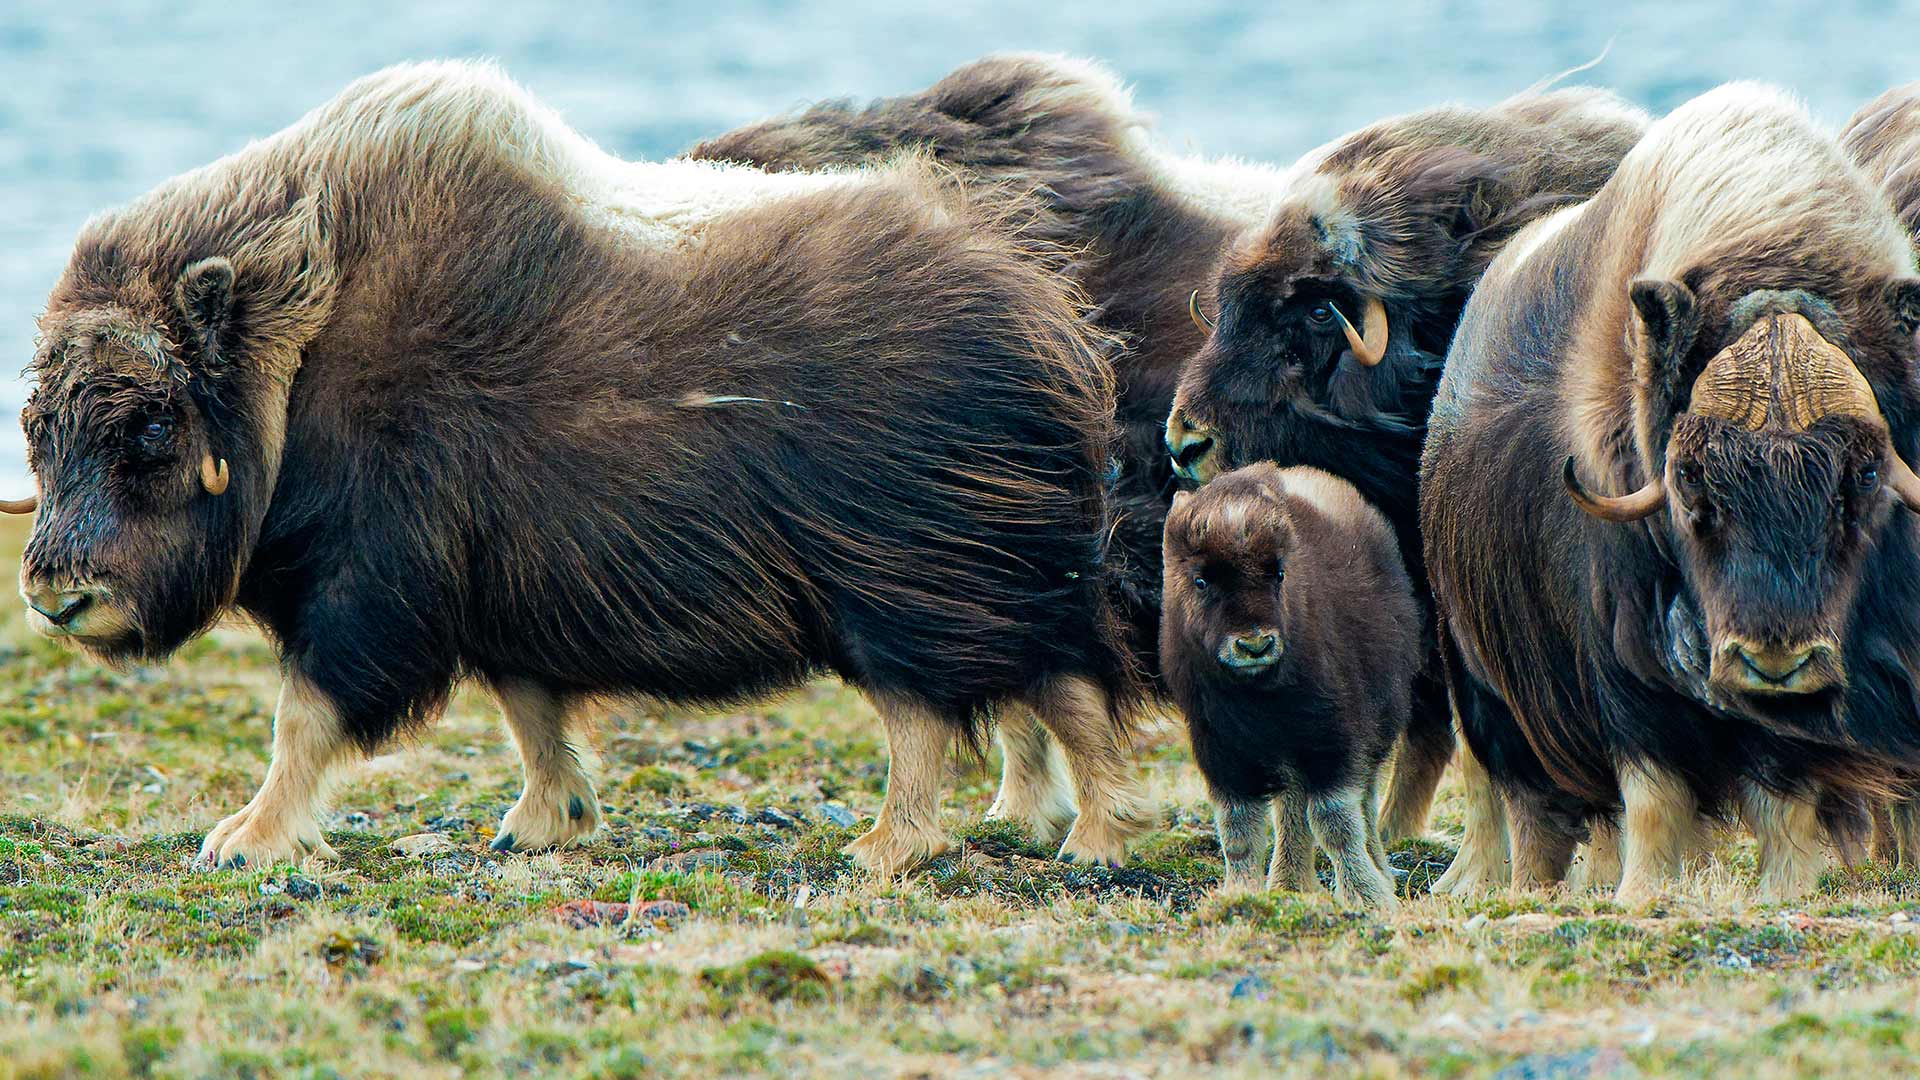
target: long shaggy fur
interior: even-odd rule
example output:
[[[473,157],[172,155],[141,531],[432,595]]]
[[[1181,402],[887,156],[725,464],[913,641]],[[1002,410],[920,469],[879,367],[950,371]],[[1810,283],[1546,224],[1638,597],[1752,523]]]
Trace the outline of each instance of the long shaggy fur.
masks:
[[[1877,183],[1890,200],[1911,235],[1920,239],[1920,83],[1911,83],[1888,91],[1864,106],[1852,117],[1840,135],[1841,145],[1866,174]]]
[[[978,198],[920,162],[826,176],[786,177],[703,164],[629,165],[605,156],[491,68],[448,63],[397,68],[362,80],[291,128],[90,222],[48,304],[28,426],[45,502],[25,559],[28,576],[87,572],[113,580],[138,613],[138,628],[99,650],[117,656],[164,656],[232,604],[259,618],[295,668],[336,702],[346,731],[366,746],[435,713],[458,676],[537,685],[559,694],[640,693],[689,702],[734,702],[829,671],[884,697],[917,701],[960,729],[1059,676],[1087,676],[1114,695],[1118,720],[1137,694],[1109,596],[1103,490],[1112,437],[1112,376],[1088,339],[1074,293],[1014,231],[1010,202]],[[232,461],[232,488],[220,498],[195,497],[191,469],[204,450]],[[180,418],[172,446],[130,450],[129,425],[160,411]],[[210,258],[232,263],[231,304],[217,305],[219,273],[192,272]]]

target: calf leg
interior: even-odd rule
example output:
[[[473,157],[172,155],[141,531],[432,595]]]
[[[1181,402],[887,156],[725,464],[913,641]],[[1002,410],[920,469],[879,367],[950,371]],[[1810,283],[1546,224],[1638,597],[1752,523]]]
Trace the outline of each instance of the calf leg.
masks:
[[[1611,816],[1593,821],[1589,840],[1579,849],[1567,879],[1569,888],[1575,892],[1612,890],[1618,887],[1622,873],[1619,826]]]
[[[1273,841],[1267,801],[1241,801],[1215,794],[1214,798],[1217,835],[1221,846],[1224,862],[1223,886],[1230,889],[1257,891],[1267,869]]]
[[[1096,683],[1079,676],[1057,678],[1030,702],[1038,719],[1061,745],[1071,774],[1079,815],[1059,850],[1060,859],[1119,865],[1129,839],[1150,826],[1151,817],[1126,733],[1110,716],[1108,696]]]
[[[1462,736],[1458,755],[1465,799],[1464,834],[1454,859],[1445,872],[1432,884],[1431,893],[1464,896],[1485,893],[1508,881],[1510,876],[1508,823],[1503,801],[1486,769]]]
[[[1385,849],[1385,843],[1376,810],[1381,767],[1376,767],[1369,776],[1365,788],[1363,805],[1369,853],[1386,876],[1391,886],[1394,880],[1394,874]]]
[[[889,753],[887,792],[874,826],[845,849],[858,866],[884,878],[898,876],[952,847],[952,841],[939,822],[947,752],[954,737],[954,726],[918,702],[869,693],[869,699],[879,713],[886,730]]]
[[[1307,799],[1306,814],[1315,839],[1328,854],[1334,866],[1336,896],[1340,901],[1372,910],[1392,909],[1398,904],[1391,884],[1368,849],[1368,819],[1363,807],[1367,794],[1364,784]]]
[[[1318,892],[1321,885],[1315,871],[1316,848],[1307,816],[1307,801],[1303,791],[1291,788],[1274,799],[1271,804],[1273,829],[1278,839],[1268,873],[1268,888],[1273,891]]]
[[[1699,830],[1699,805],[1681,777],[1652,764],[1637,764],[1622,770],[1621,787],[1624,810],[1621,826],[1622,846],[1622,876],[1614,898],[1622,905],[1636,906],[1650,899],[1680,874],[1686,857],[1694,850]]]
[[[341,729],[332,700],[295,672],[283,680],[275,713],[271,764],[259,791],[242,809],[217,824],[206,837],[194,864],[200,867],[261,866],[280,861],[298,862],[309,855],[327,859],[338,858],[323,836],[317,820],[329,775],[351,746]]]
[[[1003,819],[1026,824],[1038,844],[1049,847],[1058,845],[1077,817],[1064,761],[1058,747],[1028,709],[1014,705],[998,726],[997,737],[1003,752],[1002,780],[998,795],[985,816],[990,819]]]
[[[1738,794],[1738,812],[1759,843],[1756,897],[1768,901],[1790,900],[1805,896],[1813,890],[1821,873],[1831,864],[1821,838],[1822,830],[1814,800],[1782,797],[1751,783],[1745,783]]]
[[[535,851],[569,847],[591,836],[599,828],[601,813],[593,783],[580,764],[575,747],[567,740],[567,706],[561,698],[541,686],[521,681],[507,681],[493,688],[522,761],[524,784],[522,798],[505,814],[491,847],[499,851]]]
[[[1385,804],[1379,815],[1381,836],[1388,842],[1423,836],[1433,799],[1453,754],[1455,738],[1445,686],[1440,679],[1424,675],[1416,682],[1414,711],[1410,725],[1398,742]]]
[[[1577,841],[1552,815],[1544,800],[1525,792],[1514,792],[1507,797],[1511,850],[1511,885],[1514,890],[1527,890],[1554,886],[1562,882],[1566,876]]]

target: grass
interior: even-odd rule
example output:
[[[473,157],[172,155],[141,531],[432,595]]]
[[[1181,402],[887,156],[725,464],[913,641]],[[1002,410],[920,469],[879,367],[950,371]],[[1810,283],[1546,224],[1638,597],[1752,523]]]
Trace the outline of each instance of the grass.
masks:
[[[1019,829],[979,820],[995,787],[992,769],[956,759],[947,814],[962,848],[905,883],[870,882],[839,853],[878,807],[886,769],[879,727],[854,695],[824,683],[755,709],[720,716],[630,705],[599,714],[592,738],[608,827],[587,848],[559,855],[499,856],[485,846],[518,790],[517,764],[484,698],[463,693],[436,728],[358,768],[339,790],[330,832],[340,863],[199,873],[186,869],[204,829],[249,798],[264,768],[275,676],[272,654],[245,628],[222,628],[165,668],[115,673],[32,639],[16,616],[0,637],[0,1076],[656,1076],[1239,1075],[1490,1076],[1900,1074],[1920,1048],[1920,878],[1880,869],[1830,877],[1810,901],[1781,908],[1751,900],[1752,846],[1731,835],[1682,893],[1630,912],[1594,897],[1549,894],[1457,901],[1424,895],[1452,855],[1458,796],[1444,792],[1431,840],[1397,847],[1410,899],[1388,919],[1339,910],[1326,896],[1222,895],[1208,807],[1174,731],[1161,732],[1141,757],[1165,821],[1122,870],[1057,865]],[[569,923],[561,904],[649,902],[647,917]],[[429,830],[447,835],[453,850],[407,859],[393,841]],[[0,531],[0,563],[10,571],[21,529]]]

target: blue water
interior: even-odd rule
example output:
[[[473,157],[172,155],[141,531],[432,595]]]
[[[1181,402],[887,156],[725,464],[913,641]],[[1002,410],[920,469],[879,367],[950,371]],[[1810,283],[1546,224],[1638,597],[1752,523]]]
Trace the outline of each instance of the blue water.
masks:
[[[1607,84],[1657,112],[1728,78],[1760,78],[1792,86],[1834,125],[1880,89],[1920,77],[1920,8],[1894,3],[1696,3],[1626,0],[1561,8],[1485,0],[1410,4],[1154,3],[1118,0],[1086,5],[1005,2],[921,4],[874,0],[813,7],[772,2],[414,4],[349,0],[321,5],[247,5],[193,0],[109,7],[68,0],[0,0],[0,473],[8,495],[24,481],[21,436],[11,418],[25,390],[13,375],[31,358],[34,319],[85,217],[284,126],[358,76],[403,59],[491,56],[605,147],[629,157],[663,157],[710,133],[823,96],[892,94],[923,86],[959,63],[993,50],[1038,49],[1102,57],[1128,79],[1170,146],[1279,162],[1376,117],[1449,100],[1483,104],[1612,49],[1584,80]]]

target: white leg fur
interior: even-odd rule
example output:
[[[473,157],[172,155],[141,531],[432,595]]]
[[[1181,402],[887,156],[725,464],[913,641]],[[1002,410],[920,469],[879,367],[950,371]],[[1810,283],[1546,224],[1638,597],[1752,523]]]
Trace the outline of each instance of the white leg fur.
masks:
[[[947,755],[954,737],[954,727],[915,702],[869,694],[869,699],[880,715],[886,729],[889,752],[888,788],[873,828],[845,848],[857,866],[882,877],[898,877],[954,846],[939,822]]]
[[[1399,906],[1392,885],[1369,849],[1372,831],[1363,807],[1367,798],[1365,785],[1308,800],[1306,811],[1309,824],[1316,840],[1332,861],[1335,875],[1335,895],[1340,902],[1372,910],[1390,910]]]
[[[1744,784],[1738,796],[1739,816],[1759,842],[1756,898],[1765,901],[1793,900],[1813,892],[1821,873],[1833,864],[1822,838],[1823,832],[1813,800],[1783,798],[1753,784]]]
[[[1109,718],[1107,695],[1099,686],[1082,677],[1058,678],[1030,702],[1038,719],[1059,743],[1066,757],[1080,813],[1058,852],[1062,860],[1118,865],[1124,857],[1127,841],[1153,824],[1141,780],[1125,735]]]
[[[1573,892],[1609,891],[1617,888],[1622,874],[1620,832],[1617,822],[1609,818],[1593,822],[1590,839],[1578,849],[1567,879],[1568,888]]]
[[[1272,891],[1308,892],[1321,892],[1320,880],[1315,872],[1316,847],[1307,818],[1305,795],[1297,790],[1289,790],[1272,801],[1272,827],[1277,840],[1268,873],[1268,889]]]
[[[1259,891],[1268,869],[1269,855],[1274,842],[1267,802],[1242,802],[1214,796],[1216,829],[1224,860],[1223,889],[1242,891]]]
[[[1635,765],[1621,771],[1621,788],[1624,806],[1622,825],[1622,876],[1614,898],[1622,905],[1638,905],[1652,898],[1680,875],[1686,858],[1696,849],[1700,827],[1697,801],[1679,776],[1653,765]]]
[[[1434,894],[1469,896],[1487,893],[1507,883],[1511,878],[1509,832],[1504,804],[1488,773],[1461,736],[1456,757],[1459,763],[1465,799],[1463,837],[1454,860],[1430,888]]]
[[[282,861],[298,862],[310,856],[331,860],[338,857],[324,839],[318,820],[330,772],[349,747],[330,700],[296,674],[284,680],[275,711],[272,761],[258,793],[241,810],[217,824],[206,836],[195,865],[204,868],[228,866],[262,866]]]
[[[567,707],[563,700],[540,686],[524,682],[509,682],[495,688],[495,694],[522,761],[524,781],[523,795],[504,817],[491,847],[500,851],[539,851],[569,847],[591,836],[601,824],[600,808],[592,780],[581,766],[576,749],[567,739]]]
[[[1041,847],[1056,847],[1071,827],[1077,814],[1064,759],[1057,745],[1026,707],[1012,706],[999,725],[997,735],[1003,754],[1002,780],[998,795],[985,816],[990,819],[1004,819],[1025,824]]]

